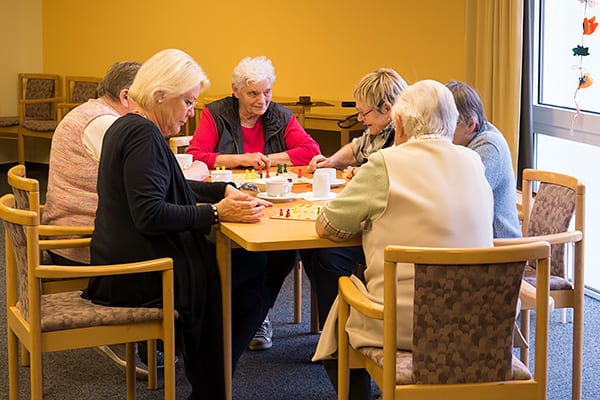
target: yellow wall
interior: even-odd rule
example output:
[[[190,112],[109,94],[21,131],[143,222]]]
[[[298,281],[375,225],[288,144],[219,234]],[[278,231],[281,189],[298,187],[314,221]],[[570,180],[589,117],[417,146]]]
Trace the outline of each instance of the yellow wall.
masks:
[[[144,60],[159,50],[169,47],[179,48],[191,54],[204,68],[212,83],[207,95],[220,95],[230,92],[230,76],[233,68],[243,56],[265,55],[273,60],[277,77],[274,87],[274,96],[287,97],[309,95],[314,98],[351,100],[353,86],[361,76],[381,66],[393,67],[410,83],[420,79],[431,78],[442,81],[465,78],[464,14],[465,0],[429,1],[393,0],[307,0],[297,1],[265,0],[253,2],[238,0],[203,1],[199,0],[107,0],[92,3],[79,0],[0,0],[0,42],[4,57],[0,65],[0,115],[17,114],[16,73],[33,72],[101,76],[113,62],[120,60]],[[49,141],[35,140],[27,146],[27,160],[41,162],[47,161]],[[14,161],[16,157],[16,144],[0,140],[0,162]]]
[[[275,95],[291,97],[310,94],[313,98],[350,99],[354,83],[363,75],[380,66],[393,67],[409,82],[425,78],[444,80],[452,78],[462,79],[464,75],[464,0],[419,2],[406,0],[374,0],[370,2],[354,0],[312,0],[292,1],[270,0],[252,2],[236,0],[213,1],[183,0],[147,0],[143,1],[121,0],[104,0],[96,7],[79,0],[43,0],[43,28],[44,70],[64,74],[78,74],[101,75],[113,61],[128,59],[143,61],[158,50],[169,47],[177,47],[189,53],[201,64],[213,84],[207,94],[229,93],[231,70],[243,56],[265,55],[272,59],[276,69]]]
[[[0,0],[0,49],[2,49],[2,60],[0,60],[0,116],[14,116],[18,115],[17,76],[19,72],[42,72],[42,29],[41,0]],[[10,140],[0,140],[0,160],[15,161],[17,149],[16,141]]]

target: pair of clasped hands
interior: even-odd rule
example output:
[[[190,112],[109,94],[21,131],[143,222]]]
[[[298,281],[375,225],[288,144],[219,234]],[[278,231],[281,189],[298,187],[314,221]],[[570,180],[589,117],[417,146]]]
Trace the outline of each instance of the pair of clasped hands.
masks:
[[[306,173],[313,173],[319,168],[338,168],[338,165],[330,159],[320,154],[313,157],[310,162],[306,169]],[[356,174],[359,168],[354,166],[347,166],[342,172],[344,178],[348,179],[352,179]]]
[[[216,205],[220,221],[229,222],[255,223],[260,222],[261,218],[265,215],[265,208],[274,205],[270,202],[253,196],[237,189],[231,185],[226,185],[225,197],[220,201]]]

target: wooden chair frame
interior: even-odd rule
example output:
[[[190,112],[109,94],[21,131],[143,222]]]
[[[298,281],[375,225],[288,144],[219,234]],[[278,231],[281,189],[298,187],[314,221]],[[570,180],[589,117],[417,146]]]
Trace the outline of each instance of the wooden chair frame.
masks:
[[[398,399],[409,400],[455,400],[470,399],[503,400],[511,398],[542,400],[546,398],[548,312],[549,280],[549,244],[545,242],[486,249],[443,249],[390,246],[385,247],[384,288],[384,305],[373,303],[362,294],[348,277],[340,278],[339,314],[338,336],[339,352],[338,399],[349,399],[349,381],[348,372],[350,368],[365,368],[381,388],[384,400]],[[396,385],[396,299],[397,263],[405,263],[441,265],[503,263],[524,261],[536,259],[539,266],[537,271],[539,282],[537,290],[535,361],[535,375],[533,380],[454,384],[418,384]],[[370,318],[384,320],[383,357],[383,369],[350,346],[345,327],[349,315],[350,307]]]

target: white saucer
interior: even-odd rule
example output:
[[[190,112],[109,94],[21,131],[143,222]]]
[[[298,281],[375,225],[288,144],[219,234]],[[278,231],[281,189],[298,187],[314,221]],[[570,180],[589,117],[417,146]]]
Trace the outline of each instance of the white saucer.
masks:
[[[334,181],[330,182],[330,186],[331,188],[335,188],[347,183],[347,180],[343,179],[337,179],[337,177]],[[312,184],[312,178],[308,178],[304,177],[299,179],[305,183]]]
[[[298,193],[298,197],[300,197],[306,200],[311,201],[316,201],[329,200],[335,198],[337,195],[337,193],[331,191],[327,197],[314,197],[313,192],[304,192],[302,193]]]
[[[276,203],[279,202],[287,202],[292,200],[296,198],[297,197],[296,193],[291,192],[285,195],[286,196],[277,197],[273,197],[268,195],[267,192],[261,192],[257,194],[257,198],[258,197],[265,200]]]

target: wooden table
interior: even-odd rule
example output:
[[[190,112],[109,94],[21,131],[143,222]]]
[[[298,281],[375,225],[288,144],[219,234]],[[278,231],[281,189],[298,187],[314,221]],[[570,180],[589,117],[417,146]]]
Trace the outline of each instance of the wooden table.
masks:
[[[236,244],[249,251],[291,250],[313,248],[323,248],[360,245],[362,238],[358,237],[350,241],[339,243],[317,237],[315,230],[315,223],[310,221],[286,220],[268,218],[283,207],[292,207],[306,200],[296,199],[291,202],[283,203],[276,203],[273,207],[267,208],[267,214],[260,223],[252,224],[221,222],[216,232],[216,254],[222,286],[225,376],[227,399],[232,399],[232,355],[231,332],[232,328],[231,315],[231,245]],[[312,187],[308,184],[294,184],[294,192],[310,191]],[[322,201],[315,204],[324,204],[326,201]],[[296,171],[296,167],[289,170]]]

